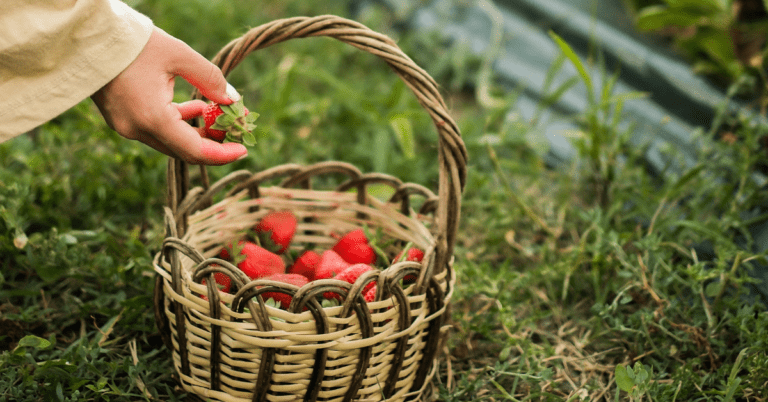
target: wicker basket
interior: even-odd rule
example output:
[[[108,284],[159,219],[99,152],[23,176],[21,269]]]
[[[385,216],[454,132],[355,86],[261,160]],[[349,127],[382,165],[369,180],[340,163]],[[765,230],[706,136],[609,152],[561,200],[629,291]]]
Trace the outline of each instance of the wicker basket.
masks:
[[[407,57],[392,40],[356,22],[333,16],[281,19],[255,28],[228,44],[214,59],[226,75],[251,52],[292,38],[330,36],[384,59],[407,84],[435,122],[438,135],[439,191],[437,195],[423,186],[378,173],[364,174],[350,164],[332,161],[308,166],[286,164],[258,172],[236,171],[210,185],[205,167],[201,167],[202,186],[189,188],[189,165],[174,159],[169,161],[168,177],[169,207],[165,208],[166,238],[153,263],[156,272],[155,311],[157,324],[166,345],[170,350],[182,390],[205,401],[380,401],[426,400],[440,345],[445,333],[444,319],[454,286],[453,251],[466,172],[466,150],[456,125],[450,116],[432,78]],[[262,279],[251,281],[233,265],[216,257],[219,249],[237,238],[269,211],[289,209],[300,219],[292,246],[295,251],[309,247],[328,248],[335,242],[334,235],[365,226],[380,232],[400,247],[409,242],[426,251],[422,263],[402,262],[364,274],[353,285],[332,279],[314,281],[300,288]],[[261,295],[266,292],[284,292],[294,297],[287,311],[268,306]],[[394,196],[384,201],[367,195],[368,186],[382,183],[392,187]],[[235,294],[222,293],[215,287],[214,272],[229,274]],[[323,307],[317,297],[330,290],[344,296],[340,306]],[[326,183],[328,177],[345,177],[334,189],[313,189],[312,184],[321,175]],[[373,280],[378,284],[375,301],[366,304],[361,290]],[[416,283],[405,287],[402,280],[407,275],[416,275]],[[411,207],[419,202],[418,212]]]

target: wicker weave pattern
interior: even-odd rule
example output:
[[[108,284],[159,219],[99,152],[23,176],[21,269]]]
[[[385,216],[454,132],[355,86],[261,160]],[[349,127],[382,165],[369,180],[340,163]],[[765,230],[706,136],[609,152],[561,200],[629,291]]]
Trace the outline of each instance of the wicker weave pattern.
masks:
[[[203,187],[189,188],[187,164],[174,160],[169,161],[169,208],[165,208],[167,237],[153,264],[157,273],[155,310],[158,327],[172,355],[182,388],[200,398],[221,401],[379,401],[421,400],[435,368],[433,364],[442,336],[443,317],[452,294],[454,281],[452,256],[466,171],[466,149],[431,77],[404,55],[390,39],[357,23],[334,16],[280,20],[256,28],[226,46],[214,59],[226,75],[252,51],[289,39],[314,36],[330,36],[383,58],[414,92],[433,119],[438,133],[440,178],[438,195],[423,186],[378,173],[363,174],[351,164],[333,161],[307,166],[286,164],[259,172],[237,171],[210,185],[202,168]],[[292,247],[299,250],[308,246],[327,248],[335,242],[333,235],[364,226],[381,231],[387,238],[396,240],[392,253],[408,242],[426,251],[423,263],[403,262],[362,275],[353,285],[333,279],[314,281],[300,288],[266,280],[250,281],[239,269],[215,256],[223,245],[237,239],[269,211],[289,209],[300,219]],[[278,291],[294,296],[288,311],[266,306],[261,294]],[[335,189],[312,189],[314,177],[340,174],[346,177]],[[367,195],[367,186],[385,183],[393,188],[393,195],[385,201]],[[215,288],[214,272],[230,275],[236,294],[221,293]],[[330,290],[343,296],[342,306],[322,308],[317,297]],[[366,284],[376,281],[378,292],[374,302],[366,304],[361,293]],[[417,275],[416,284],[403,289],[400,284],[405,275]],[[418,212],[413,210],[414,201],[421,201]]]

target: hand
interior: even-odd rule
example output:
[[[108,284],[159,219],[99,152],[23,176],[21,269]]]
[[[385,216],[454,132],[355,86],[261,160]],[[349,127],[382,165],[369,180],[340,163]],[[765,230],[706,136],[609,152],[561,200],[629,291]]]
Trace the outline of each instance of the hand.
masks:
[[[229,104],[240,98],[230,85],[230,96],[227,95],[228,84],[220,69],[183,42],[156,27],[147,44],[135,61],[115,78],[92,96],[107,124],[125,138],[139,141],[169,156],[181,159],[192,164],[222,165],[246,156],[248,150],[240,143],[220,143],[201,137],[202,129],[193,127],[184,121],[200,116],[206,104],[199,100],[190,101],[179,104],[173,102],[175,77],[180,76],[199,89],[205,97],[221,104]]]

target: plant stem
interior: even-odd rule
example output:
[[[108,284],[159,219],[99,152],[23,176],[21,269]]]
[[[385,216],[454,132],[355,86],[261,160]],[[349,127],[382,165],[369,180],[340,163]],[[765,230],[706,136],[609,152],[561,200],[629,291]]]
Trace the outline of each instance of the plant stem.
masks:
[[[554,237],[559,237],[560,231],[552,228],[529,206],[519,197],[511,187],[506,177],[503,172],[497,155],[491,145],[487,143],[487,149],[495,171],[503,185],[509,198],[520,208],[521,208],[524,214],[531,219],[545,231]]]

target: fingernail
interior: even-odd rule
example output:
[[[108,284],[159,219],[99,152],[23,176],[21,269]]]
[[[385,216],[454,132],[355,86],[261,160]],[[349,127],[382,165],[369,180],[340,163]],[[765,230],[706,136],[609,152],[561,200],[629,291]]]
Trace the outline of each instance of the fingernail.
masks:
[[[242,155],[236,159],[238,161],[246,158],[249,155],[246,153]]]
[[[226,91],[226,95],[233,101],[236,102],[240,100],[241,96],[237,91],[231,84],[227,83]]]

